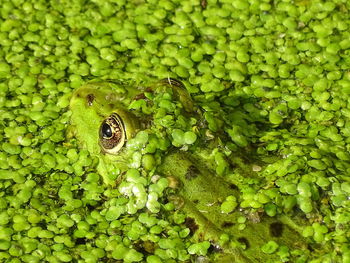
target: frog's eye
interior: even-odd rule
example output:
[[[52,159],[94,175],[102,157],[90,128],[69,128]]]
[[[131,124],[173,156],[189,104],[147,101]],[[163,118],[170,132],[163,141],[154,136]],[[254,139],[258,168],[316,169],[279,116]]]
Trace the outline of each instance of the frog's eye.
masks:
[[[111,154],[116,154],[123,146],[126,140],[125,129],[124,123],[123,122],[119,115],[115,113],[113,113],[107,118],[103,121],[100,127],[99,135],[100,145],[102,148],[104,152]]]

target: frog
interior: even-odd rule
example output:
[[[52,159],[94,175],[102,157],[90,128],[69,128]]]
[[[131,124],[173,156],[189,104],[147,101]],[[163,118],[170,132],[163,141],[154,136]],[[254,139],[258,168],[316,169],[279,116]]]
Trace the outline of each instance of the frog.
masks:
[[[90,81],[74,91],[70,103],[72,135],[78,140],[80,147],[89,151],[90,155],[98,159],[97,171],[104,183],[110,187],[116,187],[122,183],[125,171],[136,166],[132,162],[135,154],[135,138],[144,132],[157,133],[159,141],[157,151],[151,150],[154,155],[146,154],[151,161],[137,167],[145,177],[160,177],[166,179],[171,190],[167,197],[170,202],[174,203],[175,207],[186,215],[186,223],[191,233],[191,238],[194,242],[209,241],[212,249],[203,262],[279,262],[279,257],[262,251],[261,246],[272,240],[282,246],[286,246],[291,249],[307,250],[310,245],[302,235],[303,218],[282,215],[268,216],[262,211],[249,211],[236,205],[227,212],[223,212],[223,202],[230,200],[234,203],[239,199],[240,191],[234,183],[218,173],[215,169],[215,161],[207,157],[218,147],[220,140],[227,140],[222,133],[213,134],[208,131],[208,125],[203,117],[205,110],[193,99],[183,83],[175,79],[167,78],[144,84],[128,83],[110,80],[99,81]],[[255,176],[250,164],[242,151],[238,151],[231,160],[232,168],[247,177]],[[188,126],[188,132],[196,142],[187,144],[172,143],[175,123],[182,123],[183,127]],[[160,98],[167,98],[168,105],[153,103]],[[168,117],[173,131],[162,123]],[[247,218],[242,229],[239,223],[243,216]],[[158,108],[152,111],[151,106]]]

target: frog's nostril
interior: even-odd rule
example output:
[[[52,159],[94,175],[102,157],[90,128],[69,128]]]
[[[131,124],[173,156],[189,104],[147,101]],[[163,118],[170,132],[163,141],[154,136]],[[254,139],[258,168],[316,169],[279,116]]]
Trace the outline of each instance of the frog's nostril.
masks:
[[[93,102],[95,98],[96,97],[92,94],[88,94],[86,97],[87,104],[88,106],[92,106]]]

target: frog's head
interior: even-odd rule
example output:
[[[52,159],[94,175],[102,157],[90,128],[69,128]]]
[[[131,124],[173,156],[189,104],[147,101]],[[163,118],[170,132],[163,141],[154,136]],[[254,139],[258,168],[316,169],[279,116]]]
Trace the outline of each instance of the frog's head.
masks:
[[[87,84],[77,89],[72,96],[70,103],[70,108],[72,112],[72,123],[75,127],[75,134],[84,147],[93,155],[106,153],[114,155],[118,153],[125,143],[127,139],[133,137],[139,128],[139,121],[132,113],[127,110],[127,104],[132,100],[135,90],[127,90],[122,86],[117,84],[105,82],[96,82]]]
[[[184,111],[189,112],[193,111],[194,107],[191,98],[181,82],[171,79],[166,79],[146,87],[136,87],[114,82],[93,82],[86,84],[79,88],[74,92],[70,102],[70,109],[72,113],[71,119],[72,129],[82,147],[88,150],[90,154],[99,158],[98,172],[103,176],[105,183],[114,184],[115,176],[111,176],[111,170],[106,167],[112,163],[117,164],[119,169],[126,166],[126,160],[131,157],[126,155],[129,153],[124,149],[127,141],[133,138],[139,131],[147,128],[152,125],[152,111],[146,112],[145,107],[138,109],[129,106],[135,105],[135,102],[143,102],[147,101],[147,94],[152,97],[155,94],[159,94],[166,89],[170,89],[173,94],[174,100],[180,102]]]

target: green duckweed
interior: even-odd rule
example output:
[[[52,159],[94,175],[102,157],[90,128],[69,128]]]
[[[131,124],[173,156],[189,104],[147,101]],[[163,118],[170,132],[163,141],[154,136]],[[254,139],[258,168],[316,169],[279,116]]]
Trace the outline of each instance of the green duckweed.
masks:
[[[168,179],[159,177],[157,169],[162,162],[162,155],[173,147],[182,152],[195,152],[198,146],[216,150],[202,153],[210,170],[238,188],[240,195],[220,200],[220,212],[229,215],[240,209],[247,214],[258,211],[272,217],[299,212],[306,218],[299,230],[312,246],[316,243],[331,248],[321,256],[311,251],[300,253],[272,240],[261,246],[262,253],[280,257],[282,262],[349,262],[348,234],[349,230],[349,148],[348,97],[350,92],[349,27],[349,2],[344,0],[322,1],[280,1],[273,4],[268,1],[126,1],[75,1],[71,2],[4,0],[0,8],[0,194],[0,262],[93,262],[113,260],[128,262],[174,262],[199,259],[210,254],[210,243],[191,241],[192,233],[185,223],[186,216],[177,212],[176,206],[167,199],[174,187]],[[148,81],[172,77],[182,80],[198,108],[199,116],[186,113],[169,90],[130,104],[129,109],[146,115],[153,114],[153,130],[142,131],[126,143],[131,155],[127,173],[116,171],[111,165],[109,177],[115,181],[121,175],[122,181],[115,189],[105,186],[96,171],[97,160],[86,151],[80,149],[76,139],[66,139],[70,115],[68,108],[72,91],[95,77],[105,80],[131,81],[141,86]],[[245,154],[245,163],[249,168],[249,176],[243,175],[234,159]],[[238,230],[249,229],[249,220],[242,216],[237,218]],[[173,235],[168,243],[163,238],[164,233]]]
[[[274,253],[278,248],[278,244],[274,241],[269,241],[268,243],[264,244],[261,248],[261,249],[264,253],[269,254]]]

